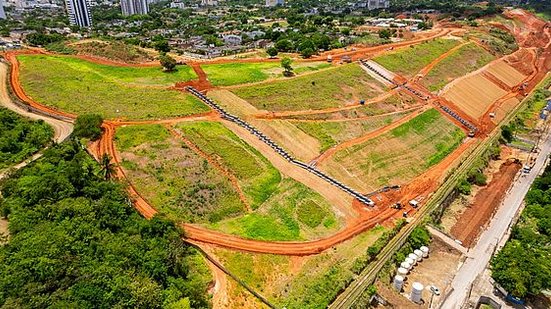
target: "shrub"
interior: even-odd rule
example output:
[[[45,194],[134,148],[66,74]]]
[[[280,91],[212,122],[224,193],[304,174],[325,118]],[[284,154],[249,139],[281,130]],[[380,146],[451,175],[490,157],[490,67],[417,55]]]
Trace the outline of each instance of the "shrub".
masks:
[[[95,114],[86,114],[77,117],[74,128],[74,132],[73,132],[76,137],[83,138],[88,138],[92,140],[96,140],[100,137],[102,132],[101,127],[103,120],[102,116]]]
[[[176,64],[176,60],[168,55],[164,54],[160,56],[159,55],[159,60],[161,65],[162,65],[164,71],[166,72],[170,72],[174,71],[175,68],[177,63]]]
[[[467,195],[469,195],[471,191],[471,184],[465,179],[463,179],[457,186],[456,188],[460,194]]]

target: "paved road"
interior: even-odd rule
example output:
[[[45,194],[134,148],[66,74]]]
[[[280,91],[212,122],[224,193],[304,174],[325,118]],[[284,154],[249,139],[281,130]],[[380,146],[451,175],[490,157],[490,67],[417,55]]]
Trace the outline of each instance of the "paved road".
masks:
[[[13,111],[21,115],[32,119],[45,121],[48,124],[54,129],[54,141],[59,143],[67,138],[73,132],[73,125],[70,123],[40,115],[32,113],[16,105],[11,99],[8,93],[7,86],[8,66],[4,63],[0,63],[0,105]],[[42,156],[42,151],[34,155],[30,158],[10,168],[17,170],[24,167]],[[0,173],[0,179],[6,176],[6,172]]]
[[[456,274],[452,282],[453,291],[440,307],[444,309],[451,309],[460,308],[464,301],[468,295],[470,287],[478,275],[482,273],[486,267],[493,253],[495,248],[507,231],[511,222],[520,208],[524,198],[534,180],[540,172],[545,167],[545,163],[551,152],[551,137],[548,132],[540,147],[541,150],[537,157],[536,162],[530,174],[521,177],[515,182],[486,230],[481,234],[480,238],[475,247],[470,250],[467,259]]]
[[[7,86],[7,80],[8,66],[4,63],[0,63],[0,105],[9,109],[23,116],[33,119],[39,120],[43,120],[54,128],[54,141],[58,142],[62,141],[70,135],[73,129],[73,125],[70,123],[56,119],[32,113],[20,107],[13,102],[10,97],[8,93]]]

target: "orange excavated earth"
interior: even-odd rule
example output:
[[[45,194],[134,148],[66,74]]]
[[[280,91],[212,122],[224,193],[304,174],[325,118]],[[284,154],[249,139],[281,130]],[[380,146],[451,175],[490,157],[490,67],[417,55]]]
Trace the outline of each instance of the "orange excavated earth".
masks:
[[[497,173],[493,177],[491,182],[484,188],[478,192],[472,204],[466,210],[452,228],[451,233],[454,237],[462,242],[464,246],[471,247],[475,242],[482,229],[489,221],[499,206],[504,197],[505,193],[510,186],[522,164],[512,161],[507,161],[502,165]]]
[[[285,255],[310,255],[320,253],[377,225],[399,217],[405,211],[412,215],[416,210],[408,206],[403,211],[390,208],[393,203],[400,201],[403,205],[407,205],[409,200],[414,199],[426,200],[431,193],[439,186],[446,171],[455,164],[458,158],[469,148],[474,144],[473,138],[462,145],[440,163],[427,171],[412,182],[398,191],[391,192],[392,198],[387,198],[377,204],[374,210],[370,211],[363,210],[365,206],[355,205],[354,209],[361,212],[360,217],[332,236],[322,239],[303,242],[280,242],[249,240],[215,231],[191,224],[183,224],[186,238],[196,241],[244,251]]]
[[[288,255],[309,255],[318,253],[355,236],[379,224],[387,224],[396,218],[401,217],[403,211],[413,214],[416,210],[408,206],[404,210],[396,210],[389,207],[398,201],[407,206],[408,201],[415,198],[423,202],[436,190],[452,167],[456,165],[464,154],[476,143],[477,139],[468,139],[438,164],[434,166],[398,191],[379,193],[377,206],[372,209],[367,209],[356,200],[350,207],[359,215],[354,218],[347,218],[347,224],[342,230],[327,238],[303,242],[273,242],[249,240],[215,231],[191,224],[183,224],[186,236],[190,241],[208,243],[233,249],[255,252]],[[531,67],[535,71],[527,81],[528,85],[524,91],[531,91],[551,67],[551,32],[549,25],[537,19],[532,15],[520,10],[508,12],[509,16],[520,20],[526,26],[513,30],[522,47],[529,49],[538,48],[538,56],[533,63],[519,63],[519,65]],[[129,193],[137,210],[147,219],[158,213],[147,200],[142,197],[128,179],[120,165],[120,158],[115,148],[114,139],[116,126],[149,123],[159,123],[172,124],[178,121],[219,118],[213,112],[200,115],[157,121],[108,121],[103,124],[104,133],[101,139],[89,146],[90,152],[98,159],[104,154],[109,154],[117,164],[116,177],[127,181]],[[326,53],[306,61],[324,61],[329,53],[335,57],[351,56],[353,60],[368,56],[372,56],[390,49],[418,44],[431,39],[451,34],[459,29],[435,29],[428,35],[409,41],[395,43],[383,46],[360,48],[350,51],[335,51]],[[11,84],[17,96],[30,105],[51,114],[74,118],[74,115],[51,109],[35,102],[25,94],[19,83],[19,69],[15,53],[8,52],[4,55],[12,64]],[[190,62],[198,77],[198,81],[194,84],[202,89],[209,89],[211,86],[200,65]],[[210,61],[207,63],[249,62],[258,62],[260,59],[246,59],[242,60],[225,59],[217,61]],[[413,82],[409,82],[411,86],[425,94],[427,90]],[[434,103],[439,97],[432,95],[430,102]],[[319,113],[319,111],[306,111],[306,113]],[[102,61],[95,58],[90,60],[95,62]],[[37,53],[37,51],[28,51],[28,53]],[[517,58],[517,63],[524,61]],[[279,61],[268,59],[264,61]],[[530,40],[535,42],[532,46]]]

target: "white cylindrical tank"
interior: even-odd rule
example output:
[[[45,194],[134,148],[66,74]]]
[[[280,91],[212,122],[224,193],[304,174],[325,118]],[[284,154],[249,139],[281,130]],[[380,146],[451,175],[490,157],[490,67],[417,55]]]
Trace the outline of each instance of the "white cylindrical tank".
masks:
[[[423,284],[422,284],[418,282],[414,282],[412,285],[412,288],[410,296],[410,300],[415,303],[420,303],[422,298],[422,293],[424,288]]]
[[[399,292],[401,291],[404,283],[404,277],[399,275],[396,275],[394,278],[393,284],[395,289]]]
[[[405,261],[401,263],[400,266],[400,267],[410,270],[411,268],[411,264]]]
[[[428,257],[429,252],[429,248],[426,246],[421,246],[420,249],[423,253],[423,257],[426,257],[424,258]]]
[[[410,264],[410,269],[413,268],[413,267],[415,263],[416,262],[412,259],[408,257],[405,259],[405,263],[406,262]]]
[[[423,258],[423,252],[421,250],[417,249],[415,251],[414,249],[414,254],[417,255],[418,259],[418,261],[421,261]]]
[[[417,262],[418,258],[416,254],[412,253],[411,252],[408,256],[408,258],[412,259],[415,262],[411,265],[415,265]]]
[[[404,277],[408,274],[408,270],[406,268],[400,267],[399,269],[398,267],[397,274]]]

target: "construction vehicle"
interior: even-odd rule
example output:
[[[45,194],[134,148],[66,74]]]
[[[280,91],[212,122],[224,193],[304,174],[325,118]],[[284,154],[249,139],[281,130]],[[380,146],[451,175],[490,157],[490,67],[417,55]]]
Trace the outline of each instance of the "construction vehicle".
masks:
[[[402,204],[399,202],[396,203],[391,206],[391,208],[399,210],[402,209]]]

